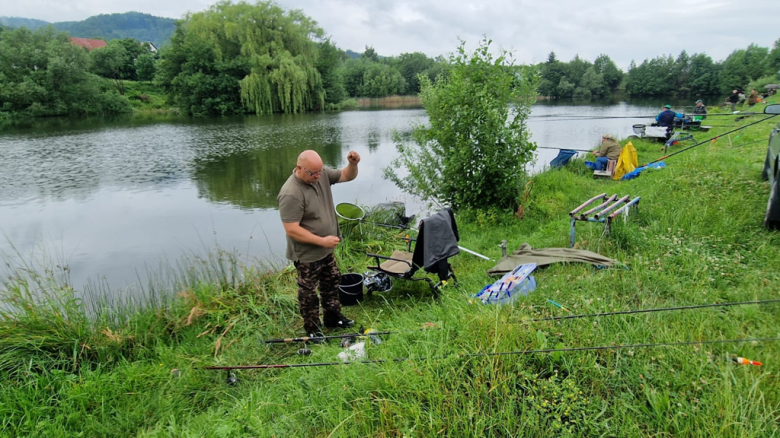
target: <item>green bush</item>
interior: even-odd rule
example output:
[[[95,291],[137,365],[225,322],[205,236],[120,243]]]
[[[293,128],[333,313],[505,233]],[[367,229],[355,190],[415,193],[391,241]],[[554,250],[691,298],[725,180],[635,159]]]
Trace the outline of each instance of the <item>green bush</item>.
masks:
[[[778,82],[778,79],[774,76],[765,76],[752,81],[748,85],[746,89],[747,93],[748,92],[753,89],[756,89],[758,93],[762,93],[766,91],[765,86],[769,84],[774,84]]]
[[[0,99],[3,111],[11,115],[25,117],[121,113],[129,111],[129,103],[119,101],[122,96],[108,96],[100,78],[90,72],[91,62],[90,56],[83,48],[72,45],[65,33],[57,33],[51,26],[31,32],[25,28],[4,31],[0,37]]]
[[[473,54],[467,54],[463,40],[456,53],[449,58],[448,74],[440,76],[433,82],[426,76],[420,74],[421,100],[429,115],[429,126],[417,125],[411,134],[415,145],[410,145],[398,135],[395,141],[400,155],[384,171],[384,176],[394,182],[405,192],[418,196],[428,202],[460,208],[497,208],[509,206],[515,202],[525,173],[524,165],[532,160],[535,144],[529,140],[530,133],[525,122],[530,112],[530,105],[534,99],[537,74],[533,68],[514,68],[507,52],[502,50],[494,60],[489,47],[491,41],[484,39]]]

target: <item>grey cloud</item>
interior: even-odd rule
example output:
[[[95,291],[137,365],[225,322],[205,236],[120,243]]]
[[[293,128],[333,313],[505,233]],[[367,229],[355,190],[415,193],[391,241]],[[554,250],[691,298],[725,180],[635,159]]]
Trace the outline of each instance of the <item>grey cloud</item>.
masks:
[[[276,0],[283,8],[302,10],[316,21],[340,48],[362,52],[365,46],[373,46],[379,54],[387,56],[419,51],[431,56],[443,55],[452,52],[458,46],[458,38],[464,39],[472,49],[484,35],[494,41],[494,46],[513,50],[519,63],[542,62],[554,50],[560,60],[569,60],[576,55],[591,61],[600,54],[607,54],[624,70],[632,59],[639,63],[645,59],[669,54],[675,57],[684,49],[690,54],[705,52],[716,60],[725,59],[733,50],[745,48],[750,42],[769,48],[780,36],[773,21],[780,11],[778,0],[746,0],[738,2],[721,0],[680,0],[662,3],[643,0],[608,0],[604,1],[560,0],[545,2],[523,0],[467,1],[437,0],[319,0]],[[31,0],[19,1],[2,0],[2,14],[55,21],[80,20],[99,13],[126,12],[132,10],[179,19],[188,11],[204,10],[215,1],[203,0],[71,0],[66,2],[50,0]]]

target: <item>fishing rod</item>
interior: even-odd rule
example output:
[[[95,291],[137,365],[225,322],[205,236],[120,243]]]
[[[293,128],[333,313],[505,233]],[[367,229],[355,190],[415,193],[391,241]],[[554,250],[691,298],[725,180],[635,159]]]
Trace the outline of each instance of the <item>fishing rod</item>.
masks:
[[[693,309],[736,306],[757,304],[756,305],[775,303],[780,302],[780,299],[770,299],[772,300],[749,301],[737,302],[719,303],[698,305],[658,308],[643,309],[585,314],[579,314],[526,320],[521,322],[535,322],[550,321],[607,316],[646,313],[669,311],[688,310]],[[552,302],[558,307],[562,307],[556,303]]]
[[[767,342],[780,341],[780,337],[772,338],[749,338],[691,341],[660,343],[652,343],[615,345],[562,348],[558,349],[542,349],[499,352],[473,353],[463,353],[440,356],[427,356],[385,359],[365,360],[346,362],[326,362],[291,364],[287,363],[277,364],[244,365],[230,366],[211,366],[201,368],[207,370],[223,370],[227,371],[236,370],[263,369],[296,368],[349,365],[357,363],[366,364],[376,364],[411,361],[442,360],[453,358],[469,358],[482,357],[513,356],[535,354],[612,350],[660,347],[668,347],[694,345],[723,344],[730,343]]]
[[[529,119],[555,119],[551,121],[557,121],[559,118],[569,120],[579,120],[602,119],[626,119],[649,118],[654,118],[659,114],[645,115],[617,116],[604,116],[582,115],[570,115],[563,114],[559,115],[551,115],[529,116]],[[696,115],[698,114],[685,114],[686,117],[733,117],[763,114],[758,112],[742,113],[715,113]]]
[[[267,344],[275,344],[305,342],[315,342],[333,339],[341,339],[357,337],[363,337],[371,335],[385,335],[394,334],[398,332],[386,331],[382,332],[372,331],[368,331],[361,333],[353,333],[337,335],[317,336],[309,336],[288,338],[284,338],[264,340],[263,342]]]
[[[770,137],[766,137],[758,140],[746,143],[743,143],[736,145],[731,146],[730,148],[735,148],[744,146],[761,142],[765,142],[765,141],[769,140]]]
[[[409,229],[409,225],[397,225],[382,223],[377,222],[361,221],[368,224],[376,225],[388,228],[392,228],[396,229],[405,230]]]
[[[537,146],[537,149],[543,149],[562,150],[571,150],[579,152],[590,152],[590,150],[575,149],[567,148],[546,147],[545,147]]]
[[[571,312],[568,308],[564,307],[556,302],[549,299],[548,298],[548,302],[565,311],[570,312]]]
[[[709,128],[719,127],[724,128],[732,128],[735,126],[733,125],[705,125]],[[699,126],[686,124],[685,126],[689,128],[694,128],[694,129],[691,130],[695,132],[696,130],[695,128],[699,128],[697,127]]]
[[[320,336],[310,336],[287,338],[270,339],[262,341],[267,344],[277,344],[303,342],[314,342],[332,339],[341,339],[357,337],[364,337],[378,335],[386,335],[404,333],[408,333],[433,329],[440,330],[441,328],[432,323],[429,322],[424,324],[421,328],[413,330],[393,331],[375,331],[371,329],[359,330],[359,333],[352,333],[336,335]]]
[[[644,120],[649,119],[655,119],[655,116],[636,116],[634,117],[603,117],[581,118],[567,118],[553,119],[539,120],[533,121],[534,123],[541,122],[548,122],[571,121],[585,121],[598,120],[618,118],[637,119],[637,120],[642,119]],[[706,123],[703,121],[689,121],[684,123],[685,126],[700,126],[692,123]],[[704,126],[717,127],[731,127],[728,125],[706,125]],[[735,121],[741,120],[740,118],[736,118]],[[748,116],[743,116],[741,117],[745,118]]]
[[[610,116],[583,115],[571,114],[558,114],[554,115],[549,115],[529,116],[529,118],[554,118],[559,117],[583,119],[597,118],[612,119],[648,118],[657,116],[659,114],[645,115]],[[738,116],[763,114],[762,113],[754,112],[742,113],[739,112],[735,113],[719,113],[697,114],[685,114],[686,116],[697,117],[701,116],[706,117],[715,117]]]
[[[524,320],[520,323],[541,322],[607,316],[674,311],[707,308],[726,307],[746,305],[761,305],[766,304],[779,303],[780,299],[733,302],[671,307],[643,309],[585,314],[580,314]],[[407,333],[435,329],[440,331],[441,328],[432,323],[425,323],[423,328],[413,330],[391,331],[374,331],[371,329],[362,330],[357,333],[323,336],[311,336],[271,339],[262,341],[267,344],[277,344],[303,342],[313,342],[332,339],[341,339],[377,335],[381,336],[394,334]],[[557,307],[570,312],[570,310],[551,300],[547,300]]]
[[[542,120],[533,120],[532,122],[536,123],[541,122],[549,122],[572,121],[586,121],[595,120],[618,119],[646,119],[655,116],[635,116],[631,117],[589,117],[567,118],[544,119]]]
[[[719,135],[700,142],[675,152],[671,154],[666,155],[648,163],[643,166],[644,167],[657,162],[661,161],[678,154],[708,142],[716,140],[721,137],[729,134],[746,128],[753,125],[763,122],[779,115],[779,114],[774,114],[757,121],[756,121],[735,129],[731,130]]]
[[[485,260],[495,262],[495,260],[488,257],[482,254],[478,253],[474,251],[458,245],[458,248],[463,251],[478,257]]]

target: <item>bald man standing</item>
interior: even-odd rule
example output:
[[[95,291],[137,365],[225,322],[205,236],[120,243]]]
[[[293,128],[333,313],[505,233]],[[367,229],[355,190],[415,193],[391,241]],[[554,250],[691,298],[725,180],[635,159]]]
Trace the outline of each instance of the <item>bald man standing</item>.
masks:
[[[347,154],[348,165],[341,170],[325,168],[319,154],[312,150],[306,150],[299,155],[295,169],[281,189],[277,198],[280,215],[287,237],[286,257],[293,262],[298,274],[298,302],[306,333],[310,336],[322,336],[319,309],[322,305],[324,326],[330,328],[345,328],[353,326],[355,322],[342,315],[338,294],[341,276],[333,253],[341,238],[330,185],[354,180],[358,173],[359,154],[352,150]],[[316,291],[319,287],[319,298]]]

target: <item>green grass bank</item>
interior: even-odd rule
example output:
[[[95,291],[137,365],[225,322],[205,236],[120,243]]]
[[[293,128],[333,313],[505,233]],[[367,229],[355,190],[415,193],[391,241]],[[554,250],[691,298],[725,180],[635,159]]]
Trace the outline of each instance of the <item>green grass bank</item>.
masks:
[[[123,81],[125,96],[130,102],[135,113],[178,113],[178,109],[169,107],[164,91],[158,86],[151,82],[137,81]]]
[[[399,332],[368,348],[369,359],[415,358],[410,361],[292,369],[239,371],[237,385],[225,385],[225,373],[199,369],[210,365],[333,362],[341,350],[337,342],[311,346],[312,356],[297,356],[298,345],[265,345],[261,339],[302,334],[296,303],[294,272],[268,273],[263,266],[241,266],[233,254],[221,253],[171,272],[160,292],[146,291],[155,304],[151,310],[74,297],[74,291],[53,280],[51,273],[22,273],[1,288],[5,304],[0,325],[0,433],[7,436],[200,436],[229,437],[252,436],[777,436],[780,413],[780,344],[769,342],[464,358],[453,355],[589,346],[771,337],[780,336],[780,309],[777,305],[719,308],[532,323],[527,319],[565,314],[546,300],[550,299],[580,313],[780,298],[780,234],[761,228],[769,187],[761,178],[767,138],[778,117],[667,159],[667,167],[624,182],[593,179],[581,161],[534,176],[522,221],[509,212],[457,212],[462,246],[498,258],[500,240],[507,239],[511,250],[526,242],[535,247],[568,247],[570,210],[601,192],[642,197],[638,215],[616,223],[610,235],[601,238],[603,226],[578,223],[576,245],[622,261],[629,269],[598,270],[586,265],[556,265],[536,272],[537,290],[511,307],[468,305],[468,297],[493,280],[484,273],[493,263],[463,253],[452,259],[460,286],[448,285],[436,303],[425,286],[395,281],[393,290],[344,309],[346,314],[367,327]],[[363,225],[363,235],[352,234],[337,251],[343,272],[363,272],[370,261],[363,252],[389,253],[403,244],[392,231]],[[642,164],[661,156],[661,144],[634,140]],[[764,362],[764,367],[741,366],[723,358],[729,353]],[[740,126],[757,120],[760,115],[739,121],[711,117],[712,124]],[[694,134],[699,141],[729,131],[729,127]],[[416,330],[429,322],[434,329]]]

